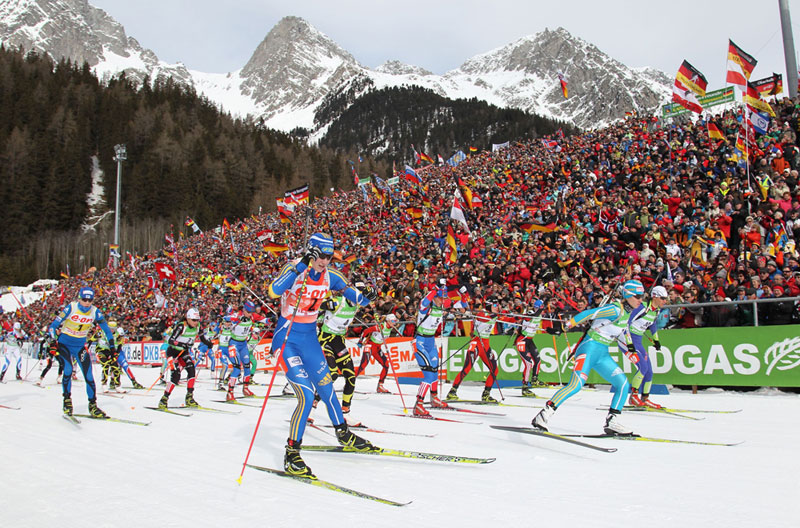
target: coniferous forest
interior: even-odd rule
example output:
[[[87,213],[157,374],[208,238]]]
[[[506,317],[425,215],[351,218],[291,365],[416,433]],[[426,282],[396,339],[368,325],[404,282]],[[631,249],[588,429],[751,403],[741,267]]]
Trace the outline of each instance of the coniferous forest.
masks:
[[[362,172],[390,176],[392,162],[410,162],[410,145],[446,156],[469,145],[487,149],[490,143],[552,133],[560,124],[522,112],[499,109],[478,101],[450,101],[422,88],[370,91],[348,109],[333,96],[321,107],[329,118],[338,113],[320,146],[308,146],[302,134],[287,134],[267,129],[258,120],[233,118],[187,87],[168,80],[136,83],[122,75],[102,84],[87,66],[0,47],[0,221],[0,284],[24,284],[39,278],[55,278],[70,265],[73,273],[105,264],[113,234],[117,166],[113,146],[125,143],[128,156],[122,167],[121,250],[139,254],[162,247],[165,233],[180,230],[188,214],[203,230],[259,211],[272,211],[281,192],[308,182],[312,199],[326,194],[329,188],[353,188],[348,160],[363,154]],[[106,215],[90,231],[80,229],[91,213],[87,204],[95,166],[104,172],[103,185]]]

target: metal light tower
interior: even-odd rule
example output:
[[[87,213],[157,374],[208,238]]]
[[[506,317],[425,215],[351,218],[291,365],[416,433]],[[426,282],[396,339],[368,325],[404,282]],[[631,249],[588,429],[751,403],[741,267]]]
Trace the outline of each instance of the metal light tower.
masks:
[[[114,160],[117,164],[116,198],[115,213],[114,243],[119,249],[119,236],[120,214],[121,192],[122,168],[122,162],[127,159],[126,147],[125,144],[118,144],[114,146],[115,154]],[[115,267],[119,266],[119,257],[115,255],[114,260]]]
[[[795,52],[788,0],[779,0],[779,7],[782,30],[786,68],[788,89],[789,96],[792,98],[796,97],[798,90],[798,76],[797,63],[795,57]]]

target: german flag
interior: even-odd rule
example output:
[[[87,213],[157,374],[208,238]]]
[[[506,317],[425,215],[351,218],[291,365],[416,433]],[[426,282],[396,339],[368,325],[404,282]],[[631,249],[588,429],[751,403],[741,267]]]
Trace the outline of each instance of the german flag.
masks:
[[[344,258],[344,262],[348,263],[346,264],[350,264],[354,263],[357,259],[358,258],[354,255],[347,256],[349,257]]]
[[[429,156],[423,152],[422,151],[419,155],[420,159],[426,161],[430,163],[434,163],[434,160]]]
[[[478,149],[475,147],[470,146],[469,149],[470,152],[477,152]]]
[[[452,226],[448,224],[446,240],[447,246],[445,250],[445,259],[451,264],[456,262],[458,257],[455,236]]]
[[[275,243],[276,242],[266,241],[263,246],[263,251],[275,254],[283,252],[289,249],[287,245],[283,244]]]
[[[709,121],[708,124],[708,134],[710,139],[715,140],[722,140],[727,142],[726,138],[718,127],[714,123]]]
[[[517,226],[528,234],[534,231],[544,232],[546,233],[555,231],[557,226],[554,222],[546,225],[534,223],[522,223]]]
[[[417,219],[421,218],[423,216],[423,212],[422,208],[418,207],[412,207],[407,207],[406,211],[412,218]]]
[[[774,118],[776,115],[770,104],[761,99],[759,91],[752,83],[748,82],[747,85],[747,89],[744,95],[745,103],[756,111],[762,111],[767,113]]]
[[[745,88],[757,63],[756,59],[745,52],[729,39],[729,46],[727,68],[726,82]]]
[[[700,96],[706,96],[707,81],[702,73],[691,65],[688,61],[684,60],[678,71],[676,78],[683,86]]]

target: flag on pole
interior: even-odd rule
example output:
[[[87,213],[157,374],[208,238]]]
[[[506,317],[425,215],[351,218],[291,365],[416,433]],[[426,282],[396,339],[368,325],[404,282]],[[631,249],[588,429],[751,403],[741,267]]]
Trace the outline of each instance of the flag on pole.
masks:
[[[163,263],[155,263],[155,269],[159,276],[159,278],[174,281],[176,280],[176,275],[175,271],[169,264]]]
[[[744,90],[757,63],[757,60],[745,52],[730,40],[729,41],[726,82],[739,86]]]
[[[452,264],[456,262],[458,257],[457,251],[457,247],[455,238],[455,234],[451,225],[448,225],[447,230],[446,242],[445,255],[446,261]]]
[[[761,99],[759,91],[753,84],[748,82],[747,84],[747,88],[744,94],[744,99],[746,104],[757,111],[765,112],[772,117],[776,117],[776,115],[770,104]]]
[[[299,187],[285,191],[284,196],[284,202],[288,204],[301,204],[309,202],[309,187],[307,183]]]
[[[563,96],[565,99],[568,98],[568,91],[567,84],[568,80],[566,76],[561,72],[560,71],[557,73],[562,91]]]
[[[289,249],[287,245],[273,242],[269,241],[265,241],[263,245],[263,251],[275,254],[283,252]]]
[[[710,121],[709,121],[707,126],[708,130],[708,134],[710,139],[722,140],[727,142],[726,138],[717,125]]]
[[[450,218],[456,220],[462,224],[469,234],[470,230],[463,210],[459,199],[458,192],[454,192],[454,198],[450,213]]]
[[[187,216],[186,220],[185,221],[185,225],[192,228],[194,234],[195,233],[200,233],[201,231],[199,227],[197,225],[192,218]]]
[[[688,61],[684,60],[678,71],[676,78],[684,87],[693,92],[699,96],[706,96],[707,81],[702,73],[691,65]]]

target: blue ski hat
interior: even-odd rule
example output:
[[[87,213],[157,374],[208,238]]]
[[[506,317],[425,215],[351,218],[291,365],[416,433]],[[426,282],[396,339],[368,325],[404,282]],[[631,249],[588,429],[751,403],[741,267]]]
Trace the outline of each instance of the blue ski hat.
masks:
[[[83,300],[93,300],[95,296],[95,293],[93,289],[89,287],[85,287],[80,289],[79,294],[79,298]]]
[[[250,312],[255,312],[256,308],[255,304],[251,301],[246,301],[243,306],[245,311]]]
[[[645,292],[643,285],[640,281],[636,280],[629,280],[623,284],[622,291],[622,295],[624,299],[626,299],[635,296],[642,296]]]
[[[310,247],[315,247],[319,248],[321,252],[325,255],[333,255],[334,251],[334,244],[333,240],[329,235],[322,233],[315,233],[309,238],[308,245]]]
[[[543,301],[539,299],[538,299],[534,301],[533,305],[533,309],[536,310],[540,309],[543,305]]]

